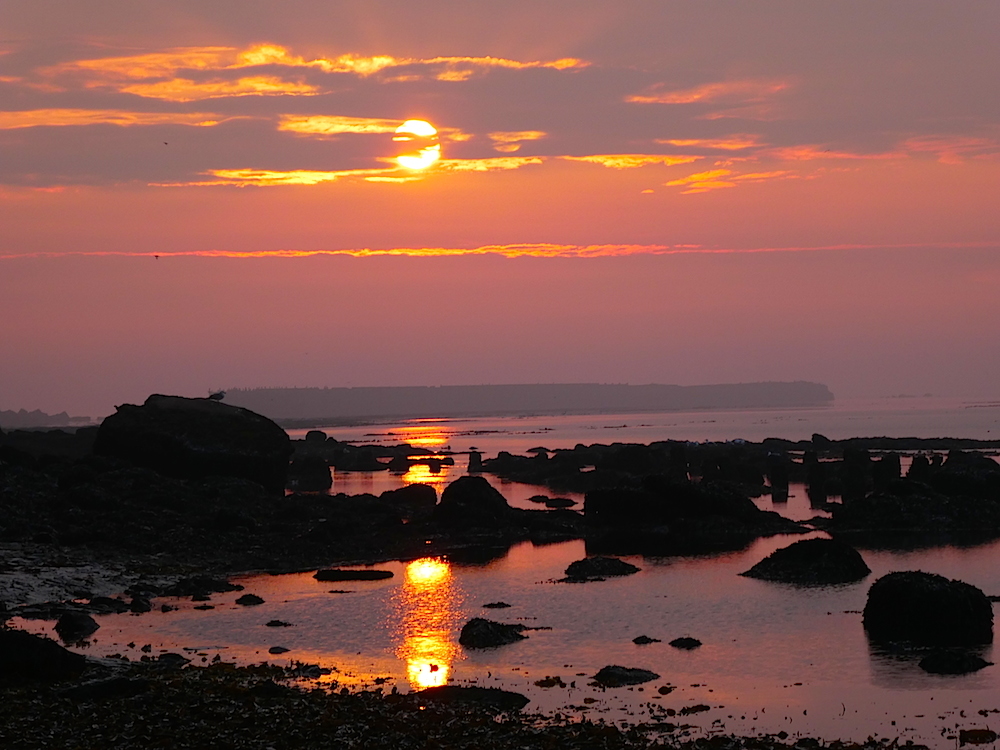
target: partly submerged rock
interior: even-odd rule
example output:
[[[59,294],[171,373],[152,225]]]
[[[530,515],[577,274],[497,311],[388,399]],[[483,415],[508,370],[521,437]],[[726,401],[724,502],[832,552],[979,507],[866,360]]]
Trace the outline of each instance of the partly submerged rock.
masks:
[[[639,572],[640,568],[619,559],[610,557],[591,557],[573,562],[566,568],[565,573],[568,580],[581,581],[597,579],[612,576],[622,576],[629,575]]]
[[[637,645],[644,645],[661,642],[660,639],[653,638],[645,635],[642,635],[632,639],[632,642]]]
[[[385,570],[368,570],[364,569],[360,570],[338,569],[319,569],[313,577],[317,580],[325,582],[346,581],[367,581],[388,579],[393,577],[393,572]]]
[[[255,606],[263,604],[265,600],[261,597],[254,594],[244,594],[235,600],[235,604],[243,606]]]
[[[471,703],[487,706],[501,710],[519,710],[529,703],[529,698],[521,694],[496,688],[464,687],[448,685],[430,688],[414,693],[420,701],[430,701],[444,703]]]
[[[100,625],[90,616],[81,612],[66,612],[60,616],[55,626],[55,630],[64,642],[70,643],[83,640],[99,629]]]
[[[292,448],[287,432],[272,421],[249,410],[228,405],[216,400],[152,394],[141,406],[129,404],[119,406],[116,413],[106,418],[99,428],[93,450],[96,455],[114,457],[176,478],[199,478],[211,476],[239,477],[256,481],[272,492],[279,493],[284,490]]]
[[[616,687],[640,684],[654,680],[659,679],[660,675],[648,670],[637,668],[629,668],[616,665],[604,666],[594,677],[594,680],[604,687]]]
[[[674,639],[669,642],[669,645],[675,648],[683,650],[692,650],[698,648],[702,645],[701,641],[695,638],[686,636]]]
[[[775,551],[740,575],[770,581],[801,584],[838,584],[858,581],[872,572],[857,550],[847,544],[829,539],[809,539],[795,542],[789,546]]]
[[[469,648],[490,648],[510,644],[528,638],[521,632],[527,629],[525,625],[515,624],[504,624],[480,618],[473,618],[463,626],[459,639],[460,644]]]
[[[948,674],[953,675],[966,674],[977,671],[993,664],[977,655],[961,649],[940,649],[932,652],[920,660],[919,664],[920,668],[927,672],[937,674]]]
[[[920,571],[905,571],[891,573],[879,579],[871,586],[863,615],[864,628],[873,642],[905,641],[923,645],[956,646],[985,644],[993,641],[993,613],[991,603],[982,591],[967,583]]]
[[[25,680],[41,679],[48,680],[64,679],[77,676],[83,669],[87,660],[83,656],[69,651],[52,640],[19,630],[9,630],[0,628],[0,677],[15,678]]]

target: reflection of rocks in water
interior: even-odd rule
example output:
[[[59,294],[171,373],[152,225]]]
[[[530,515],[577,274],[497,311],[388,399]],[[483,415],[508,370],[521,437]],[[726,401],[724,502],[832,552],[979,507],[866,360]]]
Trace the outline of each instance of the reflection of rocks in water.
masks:
[[[924,660],[931,659],[930,666],[941,663],[936,655],[941,653],[942,649],[898,644],[879,644],[868,640],[868,648],[872,682],[875,686],[893,689],[926,689],[940,684],[933,681],[943,679],[934,675],[954,675],[949,679],[962,680],[957,685],[967,688],[982,687],[983,681],[989,679],[990,670],[982,671],[978,668],[961,672],[940,672],[926,668],[929,664]],[[992,663],[989,659],[991,646],[975,646],[949,650],[956,655],[960,653],[962,662],[967,666],[979,663],[989,667]]]
[[[971,673],[992,665],[992,663],[985,660],[978,655],[963,649],[940,649],[931,652],[921,659],[919,663],[920,668],[927,672],[935,674],[961,675]]]

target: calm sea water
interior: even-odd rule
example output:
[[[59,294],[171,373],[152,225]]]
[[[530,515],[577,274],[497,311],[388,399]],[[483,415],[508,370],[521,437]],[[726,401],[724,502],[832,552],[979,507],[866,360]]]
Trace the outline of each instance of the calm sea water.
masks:
[[[195,610],[192,601],[176,600],[176,612],[105,616],[88,652],[139,657],[145,643],[157,651],[182,649],[197,662],[220,658],[242,662],[315,662],[335,670],[324,681],[406,691],[446,683],[497,686],[529,695],[529,710],[618,721],[662,720],[690,724],[692,733],[778,733],[858,740],[878,736],[954,748],[957,728],[1000,727],[1000,665],[960,677],[928,675],[917,667],[918,656],[882,652],[868,645],[860,621],[870,582],[889,571],[921,569],[968,581],[990,594],[1000,594],[1000,541],[968,547],[939,547],[906,552],[861,550],[873,573],[857,585],[805,588],[759,581],[737,575],[776,549],[802,537],[771,537],[737,552],[706,556],[628,559],[643,570],[634,576],[584,584],[555,583],[569,563],[586,555],[582,541],[537,547],[525,542],[489,564],[469,566],[432,558],[375,566],[395,573],[388,581],[328,585],[308,574],[245,577],[239,582],[266,600],[258,607],[238,607],[235,594],[214,595],[211,610]],[[836,439],[856,435],[992,437],[1000,432],[998,406],[897,398],[866,408],[856,404],[827,409],[430,421],[329,431],[339,439],[408,442],[438,449],[522,452],[539,445],[551,448],[598,442],[645,442],[667,438],[699,440],[809,437],[815,431]],[[462,625],[475,615],[544,629],[528,631],[526,640],[497,649],[470,652],[456,642]],[[410,481],[445,482],[465,472],[463,461],[435,476],[422,469],[410,475],[337,474],[334,491],[379,491]],[[590,684],[592,675],[608,664],[649,669],[661,676],[647,685],[605,690]],[[773,508],[796,520],[813,517],[803,487],[794,485],[789,502]],[[507,498],[524,507],[539,488],[496,482]],[[704,642],[692,652],[673,649],[667,641],[687,634]],[[566,686],[543,687],[534,683],[557,675]],[[631,641],[642,634],[661,641],[639,647]],[[291,623],[291,628],[266,627],[273,618]],[[484,603],[509,602],[506,609],[483,609]],[[44,631],[46,623],[21,622],[23,627]],[[290,649],[279,656],[267,653],[272,645]],[[698,706],[709,708],[685,715],[680,712]],[[992,646],[982,656],[993,661]]]

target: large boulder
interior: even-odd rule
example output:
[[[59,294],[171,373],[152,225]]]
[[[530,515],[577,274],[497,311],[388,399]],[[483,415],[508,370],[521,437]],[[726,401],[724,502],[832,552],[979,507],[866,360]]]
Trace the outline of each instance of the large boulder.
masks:
[[[214,399],[151,395],[142,406],[127,404],[117,407],[116,413],[106,418],[101,425],[94,444],[94,454],[119,458],[169,476],[180,478],[199,478],[216,475],[246,478],[260,483],[272,492],[279,493],[284,489],[292,447],[288,436],[283,429],[269,419],[246,409],[228,405]]]
[[[991,643],[993,639],[993,614],[991,602],[981,590],[967,583],[920,571],[893,572],[877,580],[870,588],[863,616],[863,623],[870,639],[876,642],[904,641],[922,645],[947,646],[964,646]]]
[[[442,493],[440,501],[434,509],[434,519],[453,526],[474,527],[493,527],[507,523],[512,514],[512,510],[503,495],[481,476],[463,476],[448,485]]]
[[[0,628],[0,677],[22,679],[64,679],[76,676],[83,670],[86,660],[82,655],[71,652],[51,640],[22,631]]]
[[[789,546],[775,551],[740,575],[764,580],[800,584],[838,584],[858,581],[872,572],[856,549],[844,543],[829,539],[809,539],[796,542]]]
[[[581,581],[600,580],[606,577],[626,576],[639,572],[640,568],[617,558],[598,556],[575,561],[565,569],[566,580],[573,582]]]

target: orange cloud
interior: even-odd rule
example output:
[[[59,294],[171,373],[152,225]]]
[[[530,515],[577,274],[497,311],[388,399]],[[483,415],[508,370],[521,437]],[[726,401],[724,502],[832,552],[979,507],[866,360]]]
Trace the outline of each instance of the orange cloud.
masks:
[[[565,156],[558,157],[567,160],[593,163],[614,169],[631,169],[653,164],[661,164],[667,166],[689,163],[702,159],[704,157],[692,155],[658,155],[636,154],[611,154],[607,155]]]
[[[153,83],[130,83],[118,87],[119,91],[144,97],[176,102],[185,102],[216,98],[247,96],[277,96],[284,95],[309,96],[321,93],[318,87],[304,83],[287,81],[273,76],[242,77],[234,81],[218,79],[207,81],[196,81],[180,78]]]
[[[488,133],[488,137],[494,142],[493,149],[500,152],[515,152],[519,150],[524,141],[540,140],[548,135],[543,131],[497,131]]]
[[[78,126],[100,124],[111,124],[121,126],[176,124],[194,126],[212,126],[233,118],[215,114],[203,113],[162,113],[132,112],[120,110],[48,109],[0,112],[0,129],[11,129],[41,126]]]
[[[464,159],[441,160],[438,164],[440,169],[457,172],[481,172],[517,169],[524,166],[542,164],[544,160],[540,157],[495,157],[479,159]]]
[[[302,170],[266,170],[243,168],[245,169],[226,169],[210,170],[204,173],[216,179],[184,182],[164,183],[150,183],[158,187],[221,186],[227,185],[240,187],[253,186],[264,187],[269,186],[314,185],[336,181],[341,178],[387,174],[395,170],[383,169],[363,169],[332,171]]]
[[[716,139],[656,139],[655,143],[680,147],[691,147],[721,150],[742,150],[762,145],[757,135],[747,134],[735,134],[726,138]]]
[[[628,96],[624,101],[634,103],[686,104],[715,101],[721,99],[738,99],[744,101],[757,101],[769,98],[791,86],[790,82],[783,80],[770,80],[748,79],[743,80],[716,82],[704,84],[693,88],[668,91],[660,91],[660,86],[654,87],[647,93]]]
[[[312,115],[281,115],[277,130],[322,137],[347,133],[360,134],[393,134],[403,121],[398,119],[369,118],[342,116]],[[438,128],[437,132],[443,140],[456,141],[468,141],[472,136],[456,128]]]
[[[723,179],[733,174],[731,170],[725,169],[717,169],[694,174],[665,183],[666,186],[680,186],[687,187],[681,194],[691,194],[707,192],[712,190],[736,187],[737,183]]]

